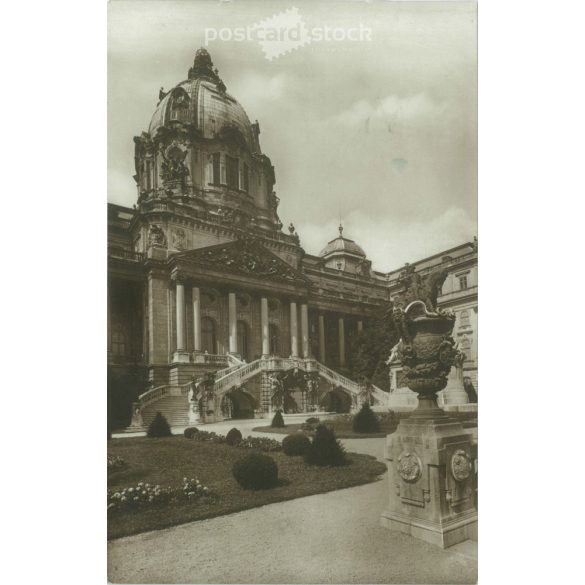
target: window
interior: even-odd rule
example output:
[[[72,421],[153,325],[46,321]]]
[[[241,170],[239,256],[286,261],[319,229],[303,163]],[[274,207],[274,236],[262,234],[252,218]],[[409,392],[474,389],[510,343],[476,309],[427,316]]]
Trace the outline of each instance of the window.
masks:
[[[228,188],[236,190],[239,189],[239,168],[238,159],[230,156],[226,156],[226,164],[227,184]]]
[[[213,175],[212,180],[213,184],[218,185],[220,184],[220,153],[214,153],[213,156]]]
[[[144,162],[144,165],[145,185],[144,185],[147,191],[150,191],[152,188],[151,179],[152,173],[152,169],[150,165],[150,161],[148,160]]]
[[[469,314],[467,310],[462,310],[460,316],[460,323],[462,327],[464,326],[468,326],[470,325]]]
[[[269,324],[269,347],[270,355],[279,355],[280,351],[279,342],[279,331],[277,326],[273,324]]]
[[[248,353],[248,327],[246,322],[242,321],[237,321],[237,349],[242,359],[248,361],[249,358]]]
[[[244,163],[243,166],[243,190],[248,193],[249,187],[249,170],[248,165]]]
[[[113,332],[112,331],[111,346],[111,350],[113,355],[121,357],[126,356],[126,339],[124,333],[119,329]]]
[[[459,286],[460,290],[468,289],[467,288],[468,284],[467,283],[467,275],[464,275],[459,277]]]
[[[469,360],[471,356],[471,343],[470,339],[466,337],[462,340],[459,348],[461,352],[465,355],[465,360]]]
[[[202,350],[210,354],[217,354],[216,329],[215,321],[208,317],[203,317],[201,321],[202,339]]]

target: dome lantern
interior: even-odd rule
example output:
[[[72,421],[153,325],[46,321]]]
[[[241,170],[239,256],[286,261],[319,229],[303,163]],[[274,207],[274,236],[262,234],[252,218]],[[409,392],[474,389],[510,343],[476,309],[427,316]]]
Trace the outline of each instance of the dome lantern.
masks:
[[[338,228],[339,232],[339,236],[328,243],[321,251],[319,255],[322,259],[325,267],[358,274],[366,276],[370,274],[371,262],[367,259],[366,254],[362,248],[354,241],[343,236],[344,227],[341,223]]]

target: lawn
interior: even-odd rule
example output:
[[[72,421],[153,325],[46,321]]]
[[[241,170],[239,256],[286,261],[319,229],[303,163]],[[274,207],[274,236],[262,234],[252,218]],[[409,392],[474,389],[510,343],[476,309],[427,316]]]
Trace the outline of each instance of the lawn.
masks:
[[[386,420],[380,421],[380,432],[376,433],[357,433],[353,431],[352,424],[352,420],[348,420],[347,417],[324,419],[322,423],[334,429],[337,438],[346,439],[373,438],[381,438],[396,431],[396,423]],[[280,428],[268,426],[260,426],[253,428],[254,431],[270,433],[285,434],[293,433],[302,429],[302,423],[298,424],[290,424]],[[315,432],[307,432],[308,436],[313,436]]]
[[[199,479],[203,485],[209,488],[211,496],[198,501],[156,506],[135,511],[113,512],[108,514],[108,538],[111,539],[235,512],[267,504],[354,486],[374,481],[386,471],[386,466],[369,456],[351,453],[347,455],[351,464],[341,467],[322,468],[306,466],[301,457],[290,457],[281,452],[269,453],[278,464],[280,485],[268,490],[253,491],[243,490],[237,483],[230,472],[235,460],[250,454],[253,450],[186,439],[180,436],[159,439],[137,438],[112,439],[108,441],[108,454],[121,457],[127,464],[126,468],[108,472],[108,489],[115,489],[135,486],[139,482],[177,487],[181,485],[183,477]]]
[[[353,422],[347,415],[342,415],[337,418],[322,419],[322,423],[334,429],[337,438],[346,439],[377,438],[384,437],[395,432],[400,418],[407,418],[411,413],[395,413],[395,421],[389,420],[386,416],[379,420],[380,428],[380,433],[355,433],[352,428]],[[283,427],[260,426],[253,428],[253,431],[269,433],[284,434],[289,434],[303,429],[301,428],[303,423],[297,424],[290,424]],[[477,413],[448,413],[462,422],[473,419],[477,417]],[[309,436],[313,436],[315,432],[305,431]]]

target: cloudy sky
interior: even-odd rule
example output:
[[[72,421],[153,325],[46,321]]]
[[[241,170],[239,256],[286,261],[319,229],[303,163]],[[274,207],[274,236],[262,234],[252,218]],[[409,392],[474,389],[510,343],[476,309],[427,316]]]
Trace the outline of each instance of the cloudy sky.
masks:
[[[206,39],[216,34],[233,40],[209,40],[207,47],[229,93],[243,105],[252,121],[260,121],[262,148],[275,165],[277,194],[281,200],[279,214],[285,226],[292,220],[307,252],[316,254],[336,233],[340,218],[345,228],[344,235],[361,244],[377,270],[389,270],[472,239],[477,232],[477,170],[476,3],[456,2],[312,1],[267,2],[243,0],[222,1],[112,0],[109,5],[108,96],[108,201],[130,206],[136,201],[132,137],[146,130],[156,105],[160,85],[167,90],[186,78],[196,49],[206,45]],[[301,22],[307,42],[269,60],[259,39],[234,41],[235,28],[251,26],[276,16],[278,22]],[[362,33],[362,40],[319,40],[315,37],[326,27],[343,31],[361,27],[372,34]],[[285,45],[276,45],[270,50],[280,52]]]

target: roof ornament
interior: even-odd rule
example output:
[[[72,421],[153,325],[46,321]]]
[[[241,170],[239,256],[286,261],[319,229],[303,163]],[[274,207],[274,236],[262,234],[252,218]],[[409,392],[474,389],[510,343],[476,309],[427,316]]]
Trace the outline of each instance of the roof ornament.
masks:
[[[210,54],[205,48],[201,47],[196,52],[193,67],[189,68],[188,77],[189,79],[193,79],[197,77],[204,77],[209,79],[217,84],[218,89],[223,93],[226,89],[225,85],[219,76],[217,68],[214,68]]]
[[[341,223],[340,222],[339,229],[338,227],[339,231],[340,237],[343,237],[343,229],[344,229]]]
[[[159,99],[158,103],[160,103],[166,96],[170,92],[165,92],[163,86],[161,86],[159,92]]]

